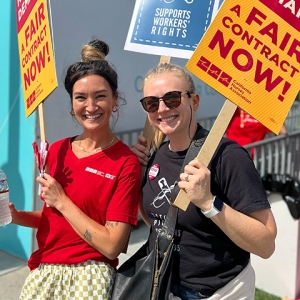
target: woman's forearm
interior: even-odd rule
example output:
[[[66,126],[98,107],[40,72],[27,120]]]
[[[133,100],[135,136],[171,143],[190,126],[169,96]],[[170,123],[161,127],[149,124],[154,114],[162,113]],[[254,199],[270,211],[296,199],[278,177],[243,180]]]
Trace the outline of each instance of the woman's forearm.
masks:
[[[38,227],[41,216],[41,214],[42,210],[36,211],[31,211],[33,212],[27,211],[22,211],[16,210],[13,215],[12,222],[12,224],[33,228],[37,228]]]

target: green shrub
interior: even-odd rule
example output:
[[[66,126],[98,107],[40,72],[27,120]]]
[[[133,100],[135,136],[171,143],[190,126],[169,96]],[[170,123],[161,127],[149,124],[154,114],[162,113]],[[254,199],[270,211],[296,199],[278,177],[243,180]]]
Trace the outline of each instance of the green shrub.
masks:
[[[281,298],[267,293],[261,290],[257,289],[256,288],[255,296],[255,300],[281,300]]]

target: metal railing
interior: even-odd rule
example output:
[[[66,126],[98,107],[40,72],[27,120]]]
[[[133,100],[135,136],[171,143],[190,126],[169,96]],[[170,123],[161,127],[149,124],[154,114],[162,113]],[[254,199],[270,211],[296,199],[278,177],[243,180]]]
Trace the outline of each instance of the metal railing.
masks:
[[[279,135],[274,137],[270,137],[258,142],[246,145],[245,147],[249,152],[253,153],[253,161],[261,177],[267,174],[281,174],[279,175],[287,174],[296,179],[300,180],[300,101],[295,101],[285,121],[288,133],[285,135]]]
[[[296,101],[291,108],[287,117],[285,121],[285,123],[287,127],[288,132],[292,132],[295,131],[300,130],[300,101]]]
[[[254,153],[253,158],[254,163],[261,177],[267,174],[287,174],[291,176],[296,179],[300,179],[300,130],[292,132],[286,135],[281,135],[263,140],[259,142],[254,143],[244,146],[249,152]]]

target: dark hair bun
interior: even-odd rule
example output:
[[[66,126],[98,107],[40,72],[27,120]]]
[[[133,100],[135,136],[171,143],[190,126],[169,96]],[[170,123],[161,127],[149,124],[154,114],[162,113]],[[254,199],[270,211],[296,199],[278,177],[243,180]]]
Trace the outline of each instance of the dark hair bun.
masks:
[[[109,48],[108,44],[103,41],[98,39],[94,39],[84,46],[83,47],[81,51],[81,59],[84,63],[85,62],[96,60],[104,60],[106,56],[109,52]]]
[[[91,41],[90,40],[89,45],[93,47],[104,54],[104,56],[107,56],[109,52],[109,48],[108,44],[101,40],[97,39]]]

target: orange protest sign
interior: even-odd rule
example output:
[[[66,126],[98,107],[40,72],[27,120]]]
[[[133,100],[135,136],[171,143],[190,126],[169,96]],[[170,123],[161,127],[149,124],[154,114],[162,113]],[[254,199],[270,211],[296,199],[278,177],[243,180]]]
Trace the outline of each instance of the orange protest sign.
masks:
[[[226,0],[225,1],[185,67],[202,80],[277,134],[282,126],[287,115],[300,88],[300,7],[299,2],[288,0],[257,0],[252,1]]]
[[[17,12],[18,38],[19,54],[25,106],[26,117],[28,117],[37,107],[57,86],[57,82],[54,57],[52,48],[51,33],[49,22],[47,3],[47,0],[31,0],[30,2],[25,0],[16,0]]]

